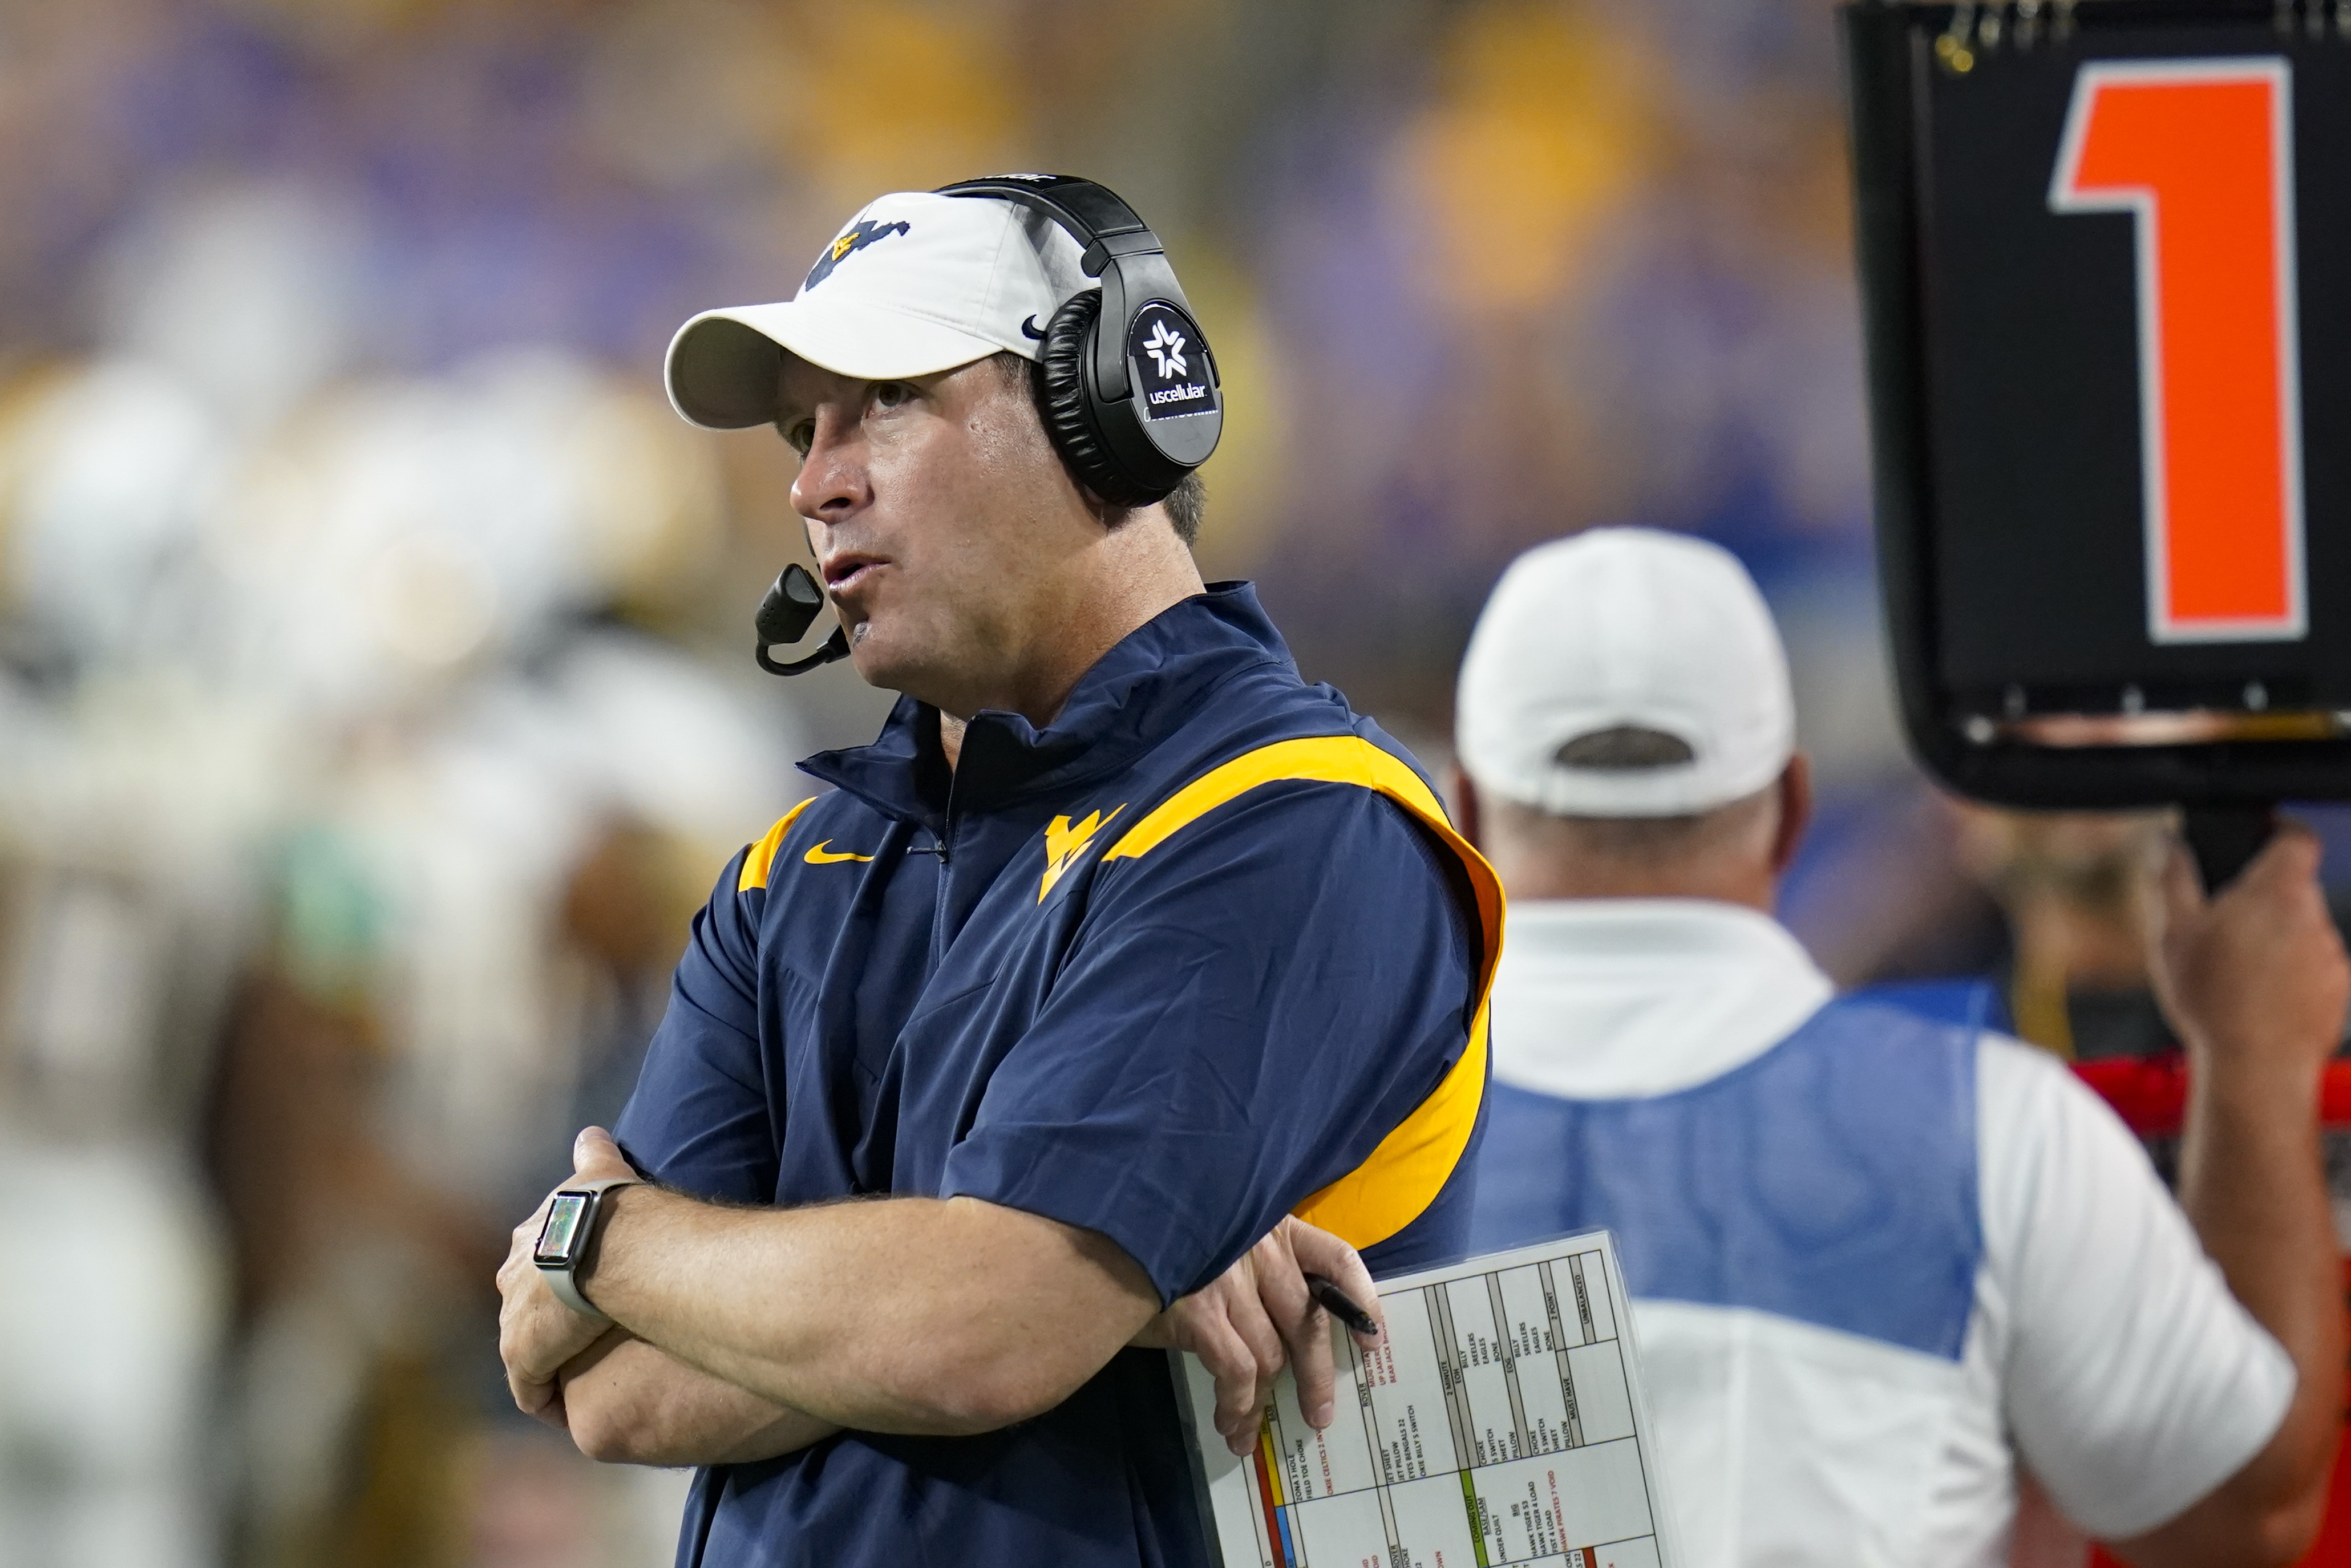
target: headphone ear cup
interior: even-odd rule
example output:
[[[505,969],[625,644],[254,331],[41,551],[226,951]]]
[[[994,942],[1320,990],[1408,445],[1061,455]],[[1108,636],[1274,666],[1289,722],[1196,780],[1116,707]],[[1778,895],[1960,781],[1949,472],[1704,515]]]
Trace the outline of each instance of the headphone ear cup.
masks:
[[[1087,364],[1102,300],[1100,289],[1087,288],[1073,296],[1059,308],[1047,327],[1030,378],[1040,419],[1054,446],[1078,482],[1105,502],[1123,507],[1147,505],[1163,497],[1162,490],[1138,485],[1114,455],[1104,438],[1087,383]]]

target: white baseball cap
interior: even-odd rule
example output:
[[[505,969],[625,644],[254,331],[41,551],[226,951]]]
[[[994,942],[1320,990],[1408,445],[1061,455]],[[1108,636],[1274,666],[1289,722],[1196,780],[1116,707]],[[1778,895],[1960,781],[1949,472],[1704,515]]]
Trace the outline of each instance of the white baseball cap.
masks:
[[[1461,667],[1457,701],[1457,741],[1462,768],[1484,789],[1556,816],[1661,817],[1700,813],[1750,795],[1778,778],[1794,752],[1794,711],[1787,660],[1772,618],[1751,578],[1728,550],[1694,538],[1639,528],[1605,528],[1539,547],[1510,564],[1481,612]],[[1646,768],[1583,768],[1560,761],[1561,750],[1582,737],[1622,727],[1661,732],[1687,745],[1690,759]]]
[[[1077,241],[1040,212],[998,199],[908,192],[883,195],[861,210],[820,254],[792,299],[704,311],[681,327],[668,350],[666,377],[671,402],[682,417],[705,428],[733,429],[765,423],[774,415],[778,346],[819,367],[858,380],[886,380],[932,374],[1008,350],[1033,360],[1039,355],[1042,332],[1061,303],[1097,282],[1082,274]]]

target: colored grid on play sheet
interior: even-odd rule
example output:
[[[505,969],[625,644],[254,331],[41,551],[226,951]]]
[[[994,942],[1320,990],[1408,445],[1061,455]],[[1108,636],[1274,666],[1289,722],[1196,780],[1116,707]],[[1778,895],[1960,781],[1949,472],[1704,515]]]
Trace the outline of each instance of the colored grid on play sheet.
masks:
[[[1661,1560],[1614,1303],[1622,1295],[1607,1287],[1608,1253],[1596,1249],[1383,1293],[1388,1333],[1368,1353],[1340,1338],[1356,1398],[1350,1409],[1343,1383],[1339,1416],[1319,1436],[1301,1417],[1290,1380],[1280,1384],[1248,1469],[1257,1505],[1252,1523],[1261,1568],[1334,1568],[1410,1563],[1415,1567],[1656,1568]]]

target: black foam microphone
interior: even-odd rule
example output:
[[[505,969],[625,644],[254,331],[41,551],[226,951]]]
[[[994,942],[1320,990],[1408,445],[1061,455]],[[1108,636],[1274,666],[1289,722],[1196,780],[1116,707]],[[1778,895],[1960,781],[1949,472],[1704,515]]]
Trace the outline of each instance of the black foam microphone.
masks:
[[[783,664],[769,658],[769,646],[793,643],[804,636],[825,604],[825,598],[811,573],[796,562],[784,569],[764,596],[756,616],[755,657],[761,669],[782,677],[800,674],[846,656],[850,651],[846,630],[837,626],[829,639],[812,654]]]

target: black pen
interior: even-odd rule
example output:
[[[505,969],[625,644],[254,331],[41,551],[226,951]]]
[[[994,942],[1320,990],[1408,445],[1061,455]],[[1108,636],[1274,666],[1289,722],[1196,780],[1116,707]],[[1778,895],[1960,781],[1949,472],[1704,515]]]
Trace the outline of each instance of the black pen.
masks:
[[[1330,1278],[1308,1271],[1303,1277],[1312,1299],[1354,1333],[1375,1337],[1380,1332],[1377,1322]]]

